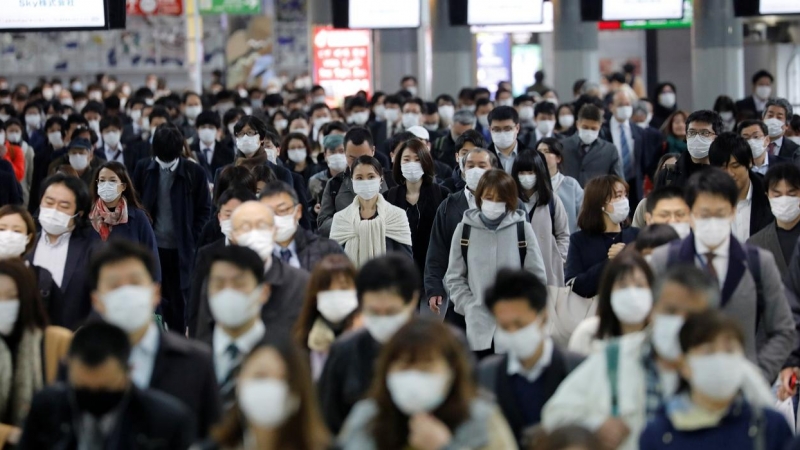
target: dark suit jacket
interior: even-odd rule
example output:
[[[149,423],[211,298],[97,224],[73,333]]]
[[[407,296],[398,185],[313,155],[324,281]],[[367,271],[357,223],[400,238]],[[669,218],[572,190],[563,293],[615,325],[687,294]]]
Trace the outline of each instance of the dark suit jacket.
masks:
[[[342,254],[344,249],[336,242],[330,239],[319,236],[309,231],[299,228],[296,233],[294,240],[299,261],[302,269],[310,273],[321,259],[330,254]]]
[[[148,158],[149,154],[146,147],[139,145],[132,145],[128,146],[121,144],[124,148],[122,153],[124,164],[130,175],[133,174],[139,161]],[[106,159],[105,147],[103,147],[94,151],[95,159],[99,159],[105,161]]]
[[[480,385],[494,395],[497,402],[516,437],[519,444],[522,439],[523,431],[528,427],[536,425],[523,423],[522,416],[512,386],[511,378],[508,374],[508,355],[495,355],[480,362],[477,371],[477,378]],[[560,384],[584,359],[581,355],[562,350],[554,346],[551,363],[541,374],[544,384],[544,402],[550,399]]]
[[[23,203],[21,188],[15,177],[13,172],[0,170],[0,206],[12,204],[18,205]],[[30,201],[34,203],[39,204],[38,199]],[[8,163],[7,161],[3,160],[3,162]]]
[[[201,298],[205,299],[204,291],[205,289],[205,280],[211,261],[211,255],[221,248],[225,246],[225,237],[202,247],[197,252],[195,260],[189,297],[186,304],[187,326],[189,330],[189,337],[195,338],[197,331],[197,324],[199,309]]]
[[[750,236],[752,236],[767,226],[775,220],[771,211],[771,207],[766,193],[766,189],[760,176],[750,170],[749,177],[753,188],[753,192],[751,205],[750,228]]]
[[[262,308],[261,315],[265,325],[267,338],[288,338],[302,308],[310,275],[306,271],[294,268],[281,262],[279,258],[272,258],[272,263],[265,275],[265,283],[271,286],[271,293],[267,302]],[[204,280],[199,299],[196,338],[200,340],[206,340],[211,339],[214,323],[208,303],[206,284]]]
[[[425,261],[424,280],[426,300],[434,296],[440,296],[445,297],[447,294],[443,283],[443,279],[448,269],[451,240],[457,226],[462,220],[465,212],[469,207],[464,190],[463,189],[448,196],[439,206],[436,212],[433,223]]]
[[[106,448],[125,450],[147,449],[178,450],[187,449],[195,439],[196,426],[189,410],[173,397],[159,392],[148,390],[143,391],[132,386],[116,424],[107,441]],[[71,393],[65,385],[56,385],[42,390],[34,396],[18,448],[27,450],[52,449],[72,450],[78,447],[78,432],[76,425],[80,420],[78,411],[72,406]]]
[[[583,144],[577,133],[572,136],[561,141],[564,147],[561,173],[565,175],[576,179],[583,188],[589,180],[597,176],[606,175],[617,175],[624,178],[622,163],[617,150],[613,144],[600,138],[594,141],[585,155],[582,149]]]
[[[74,229],[69,239],[67,257],[60,289],[63,302],[59,305],[52,305],[51,310],[55,314],[50,317],[51,324],[60,326],[75,330],[81,325],[92,309],[90,295],[90,289],[88,281],[88,269],[91,256],[101,243],[98,235],[92,228]],[[32,264],[38,247],[38,243],[41,235],[37,234],[37,244],[27,257],[28,261]]]
[[[786,261],[777,236],[777,225],[774,221],[756,233],[751,233],[750,239],[748,239],[747,244],[754,245],[759,247],[772,253],[775,259],[776,264],[781,275],[781,278],[785,280],[788,270],[788,261]]]
[[[780,149],[779,156],[789,161],[794,161],[800,157],[797,153],[800,148],[800,146],[792,141],[784,137],[782,145]]]
[[[748,111],[753,114],[753,118],[757,119],[761,119],[761,115],[764,111],[757,111],[754,99],[752,95],[751,95],[741,100],[737,101],[735,105],[739,115],[742,115],[743,112]]]
[[[190,147],[193,154],[198,163],[206,172],[208,179],[213,182],[215,174],[217,170],[234,162],[235,155],[233,148],[226,145],[226,141],[219,141],[215,143],[211,164],[208,163],[204,155],[202,154],[199,139],[195,139]]]
[[[168,394],[181,401],[194,415],[197,426],[196,436],[200,438],[205,437],[211,426],[217,423],[221,416],[221,402],[219,396],[211,349],[203,344],[170,332],[161,332],[149,388]]]
[[[564,277],[567,281],[575,279],[573,290],[578,295],[589,298],[597,295],[601,278],[604,270],[609,261],[607,254],[611,245],[618,243],[630,244],[635,241],[638,234],[639,228],[623,228],[621,233],[616,234],[612,239],[606,234],[590,234],[583,231],[579,231],[571,235]]]
[[[634,142],[633,148],[634,168],[634,177],[633,179],[634,185],[631,186],[629,196],[632,202],[633,210],[643,196],[643,187],[645,176],[653,174],[657,165],[660,154],[660,147],[653,147],[654,142],[649,134],[632,122],[630,122],[631,136]],[[601,130],[600,138],[604,139],[609,142],[613,142],[611,130],[609,124],[605,124]],[[621,156],[620,159],[622,165]]]

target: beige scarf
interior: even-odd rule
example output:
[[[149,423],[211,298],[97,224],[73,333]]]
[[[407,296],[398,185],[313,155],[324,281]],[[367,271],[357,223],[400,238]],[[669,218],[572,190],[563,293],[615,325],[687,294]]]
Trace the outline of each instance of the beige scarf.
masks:
[[[28,329],[23,332],[18,349],[15,364],[12,364],[12,353],[4,341],[0,338],[0,412],[9,411],[8,417],[12,425],[19,426],[28,413],[33,395],[43,388],[43,373],[41,349],[43,332],[38,329]],[[11,402],[10,412],[8,407]]]
[[[351,205],[334,215],[331,231],[330,238],[343,245],[346,254],[356,266],[360,267],[368,261],[386,253],[386,237],[401,244],[412,245],[410,228],[405,211],[390,204],[379,194],[376,206],[378,216],[372,220],[363,220],[360,215],[360,207],[358,197],[356,197]]]

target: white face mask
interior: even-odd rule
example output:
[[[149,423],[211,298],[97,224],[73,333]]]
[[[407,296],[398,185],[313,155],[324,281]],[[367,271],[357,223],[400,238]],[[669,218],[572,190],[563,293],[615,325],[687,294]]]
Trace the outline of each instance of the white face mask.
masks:
[[[317,308],[319,312],[325,319],[334,324],[338,324],[350,315],[354,311],[358,308],[358,304],[357,295],[355,290],[331,290],[327,291],[320,291],[317,295]]]
[[[765,153],[766,147],[764,144],[764,139],[760,138],[755,138],[747,141],[750,147],[752,152],[753,158],[758,158]]]
[[[669,361],[674,361],[678,359],[682,353],[679,341],[679,334],[685,320],[682,316],[661,314],[654,314],[653,320],[652,340],[658,355]]]
[[[448,122],[452,121],[454,116],[455,110],[454,106],[450,105],[443,105],[438,107],[439,114],[442,119]]]
[[[386,119],[386,109],[384,105],[376,105],[373,109],[373,111],[377,118]]]
[[[729,236],[731,232],[731,220],[728,218],[716,218],[702,219],[694,218],[694,233],[697,238],[702,244],[711,249],[715,249],[725,241]]]
[[[344,154],[337,153],[337,154],[328,155],[327,160],[328,167],[333,171],[340,172],[344,171],[347,167],[347,160]]]
[[[30,239],[30,237],[24,234],[10,230],[2,230],[0,233],[0,259],[2,259],[21,256],[24,252]]]
[[[403,127],[407,129],[411,127],[416,126],[420,124],[420,115],[415,113],[404,113],[402,116],[402,121]]]
[[[239,407],[248,421],[260,427],[270,429],[278,427],[286,421],[290,416],[296,412],[299,406],[299,401],[296,396],[291,393],[287,381],[265,378],[254,380],[242,380],[237,391],[237,398]]]
[[[96,134],[100,134],[100,121],[98,120],[89,120],[88,122],[90,127]]]
[[[672,92],[666,92],[659,94],[658,98],[659,104],[665,108],[671,108],[675,106],[676,102],[676,94]]]
[[[37,114],[29,114],[24,117],[26,118],[25,119],[26,125],[30,128],[38,129],[41,124],[41,119],[42,119],[41,115]]]
[[[236,138],[236,146],[243,154],[248,156],[254,154],[260,147],[260,139],[258,135],[250,136],[244,136]]]
[[[784,132],[783,126],[784,128],[785,123],[779,119],[775,118],[771,118],[764,121],[768,128],[768,132],[769,136],[774,138],[782,136]]]
[[[6,141],[5,132],[6,131],[0,131],[0,146],[4,145]]]
[[[648,288],[632,287],[622,288],[611,292],[610,302],[613,312],[622,324],[641,324],[647,317],[652,307],[653,301],[652,291]]]
[[[538,319],[514,332],[507,332],[499,327],[496,328],[495,335],[495,343],[497,348],[506,350],[520,360],[524,360],[532,357],[539,348],[546,336],[542,329]]]
[[[438,123],[423,123],[423,127],[430,132],[436,131],[440,128],[439,127]]]
[[[381,179],[377,178],[369,180],[353,180],[353,192],[361,198],[365,200],[370,200],[374,198],[379,194],[381,186]]]
[[[554,130],[556,121],[554,120],[540,120],[537,124],[537,129],[540,134],[547,136]]]
[[[506,98],[508,99],[497,100],[496,104],[498,105],[496,106],[513,106],[513,98]]]
[[[115,182],[107,181],[98,183],[98,196],[105,202],[112,202],[121,196],[121,192],[118,192],[118,190],[120,183]]]
[[[49,142],[54,148],[59,149],[63,147],[64,145],[62,137],[61,132],[50,132],[52,133],[48,133],[48,140]]]
[[[307,156],[307,151],[304,147],[300,149],[289,149],[287,153],[288,159],[293,162],[297,164],[305,161]]]
[[[731,121],[733,118],[733,112],[729,111],[721,111],[723,112],[719,112],[719,114],[720,118],[724,121]]]
[[[621,106],[616,108],[616,117],[619,122],[624,122],[628,120],[632,117],[633,111],[632,106]]]
[[[73,216],[64,213],[53,208],[41,207],[39,214],[38,219],[43,229],[49,234],[55,236],[59,236],[70,230],[69,223]]]
[[[409,321],[409,312],[404,310],[394,315],[373,315],[366,312],[362,315],[364,326],[375,340],[382,344],[386,342],[404,325]]]
[[[8,132],[7,134],[7,138],[10,143],[15,144],[19,144],[22,140],[22,133],[20,132]]]
[[[152,286],[146,286],[128,285],[116,289],[105,294],[102,298],[105,309],[104,317],[107,322],[122,329],[127,333],[131,333],[144,327],[148,322],[152,321],[153,315],[153,307],[152,303],[154,290]]]
[[[198,136],[201,142],[207,145],[210,145],[216,141],[217,130],[212,128],[202,128],[198,130]]]
[[[53,89],[51,88],[47,88],[42,90],[42,95],[45,100],[50,101],[53,97],[55,93]]]
[[[384,116],[387,122],[394,123],[400,118],[400,110],[396,108],[388,108],[384,110]]]
[[[269,162],[273,164],[277,164],[278,153],[277,149],[276,149],[272,147],[266,147],[265,150]]]
[[[259,254],[262,260],[266,262],[270,260],[274,247],[273,232],[264,230],[252,230],[237,237],[236,238],[237,245],[247,247]]]
[[[88,102],[86,100],[83,100],[75,102],[75,111],[80,113],[85,107],[86,106]]]
[[[613,212],[604,211],[609,217],[612,222],[616,224],[622,223],[628,216],[630,209],[629,200],[626,198],[622,198],[615,201],[610,204],[614,210]]]
[[[202,106],[187,106],[185,109],[185,113],[187,118],[191,120],[195,120],[202,112]]]
[[[523,188],[527,190],[532,189],[535,185],[537,180],[536,175],[522,175],[518,175],[520,184]]]
[[[488,114],[477,115],[477,121],[483,128],[487,129],[489,128],[488,115]]]
[[[772,90],[771,86],[761,85],[762,86],[757,86],[755,90],[755,93],[758,98],[762,100],[768,100],[772,92]]]
[[[574,115],[561,115],[563,116],[559,116],[559,122],[562,128],[569,128],[573,126],[575,122],[575,120]]]
[[[519,120],[529,121],[533,120],[534,116],[534,108],[531,106],[522,106],[519,110],[518,116],[519,115]]]
[[[388,373],[386,380],[387,387],[394,403],[401,412],[408,416],[433,411],[441,405],[447,397],[448,392],[449,376],[445,374],[435,373],[413,370],[405,370]]]
[[[121,136],[121,132],[107,132],[102,135],[104,142],[110,147],[116,147],[120,142]]]
[[[232,231],[232,223],[230,219],[226,219],[228,220],[224,220],[220,221],[220,228],[222,233],[226,238],[230,239],[230,238]]]
[[[678,222],[668,224],[675,230],[678,235],[680,239],[683,239],[690,235],[691,229],[691,225],[687,222]]]
[[[7,121],[12,117],[7,114],[0,113],[0,121],[6,122]]]
[[[12,332],[16,323],[19,314],[20,302],[17,298],[12,300],[6,300],[0,301],[0,335],[9,336]]]
[[[486,171],[486,169],[478,168],[479,167],[474,167],[465,171],[466,181],[467,186],[470,190],[474,191],[476,190],[480,180]]]
[[[288,120],[286,119],[278,119],[280,120],[276,120],[272,123],[277,131],[282,131],[286,129],[288,125]]]
[[[352,124],[359,125],[363,125],[367,123],[369,119],[369,111],[363,111],[359,112],[353,113],[348,117],[348,122]]]
[[[481,206],[481,212],[487,219],[491,220],[495,220],[503,216],[506,212],[506,204],[502,202],[495,202],[483,199]]]
[[[420,162],[408,162],[401,165],[401,170],[402,174],[406,181],[414,183],[420,181],[424,175],[424,171]]]
[[[701,355],[692,355],[687,358],[691,376],[689,382],[692,388],[710,398],[721,401],[731,399],[741,388],[744,378],[744,367],[746,363],[742,355],[727,353],[714,353]]]
[[[81,171],[87,168],[89,164],[88,154],[70,154],[68,157],[71,166],[77,171]]]
[[[284,216],[280,216],[276,215],[274,218],[276,230],[275,240],[278,242],[286,242],[292,239],[297,229],[297,223],[295,219],[294,213]]]
[[[503,132],[491,132],[492,141],[497,149],[506,149],[514,146],[516,139],[516,131],[505,131]]]
[[[233,328],[239,327],[255,317],[261,312],[261,306],[259,299],[262,289],[258,286],[250,295],[237,290],[229,288],[224,289],[209,298],[209,304],[210,310],[215,321],[226,327]]]
[[[579,129],[578,132],[580,140],[586,145],[592,145],[597,139],[599,135],[599,130]]]
[[[715,139],[712,137],[704,137],[700,135],[695,136],[687,138],[687,148],[690,156],[696,159],[702,159],[708,156],[710,146]]]
[[[769,200],[772,212],[776,219],[783,222],[793,222],[800,214],[800,197],[784,196],[772,197]]]

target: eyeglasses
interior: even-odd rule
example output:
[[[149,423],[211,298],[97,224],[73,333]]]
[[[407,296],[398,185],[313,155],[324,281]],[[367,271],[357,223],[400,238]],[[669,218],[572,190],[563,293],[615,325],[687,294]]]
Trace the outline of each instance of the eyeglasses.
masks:
[[[699,135],[705,138],[709,138],[716,135],[713,131],[707,130],[689,130],[687,133],[687,137],[695,137]]]
[[[273,228],[273,226],[265,221],[259,221],[254,224],[246,222],[237,227],[232,230],[238,234],[242,234],[255,230],[264,231],[271,231]]]
[[[258,132],[254,130],[250,130],[246,131],[242,131],[235,136],[237,137],[241,137],[245,136],[252,137],[258,135]]]

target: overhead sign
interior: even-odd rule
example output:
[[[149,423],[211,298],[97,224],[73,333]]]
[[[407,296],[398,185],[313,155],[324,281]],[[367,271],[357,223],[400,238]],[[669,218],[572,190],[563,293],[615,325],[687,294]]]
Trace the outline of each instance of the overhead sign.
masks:
[[[468,25],[497,25],[520,24],[541,24],[544,18],[543,11],[543,0],[506,0],[502,1],[494,0],[470,0],[468,3]]]
[[[684,0],[684,8],[683,6],[684,16],[680,19],[656,20],[637,20],[615,21],[603,21],[599,22],[598,26],[600,30],[634,30],[687,28],[691,28],[693,20],[693,5],[692,0]]]
[[[253,15],[261,13],[261,0],[199,0],[199,10],[201,14],[221,14],[244,15]]]
[[[127,14],[135,16],[138,15],[164,15],[179,16],[183,14],[183,0],[127,0]]]
[[[339,103],[346,97],[353,95],[362,89],[370,94],[372,88],[372,45],[371,32],[367,30],[357,30],[335,29],[327,27],[314,27],[312,36],[313,68],[313,82],[325,88],[327,96]]]
[[[0,30],[16,29],[61,28],[104,28],[106,24],[106,8],[103,0],[94,0],[49,2],[26,0],[2,2],[2,12],[0,12]]]
[[[684,13],[683,8],[683,0],[604,0],[602,7],[602,19],[606,21],[635,20],[656,20],[660,19],[665,20],[669,19],[678,20],[682,18]]]

